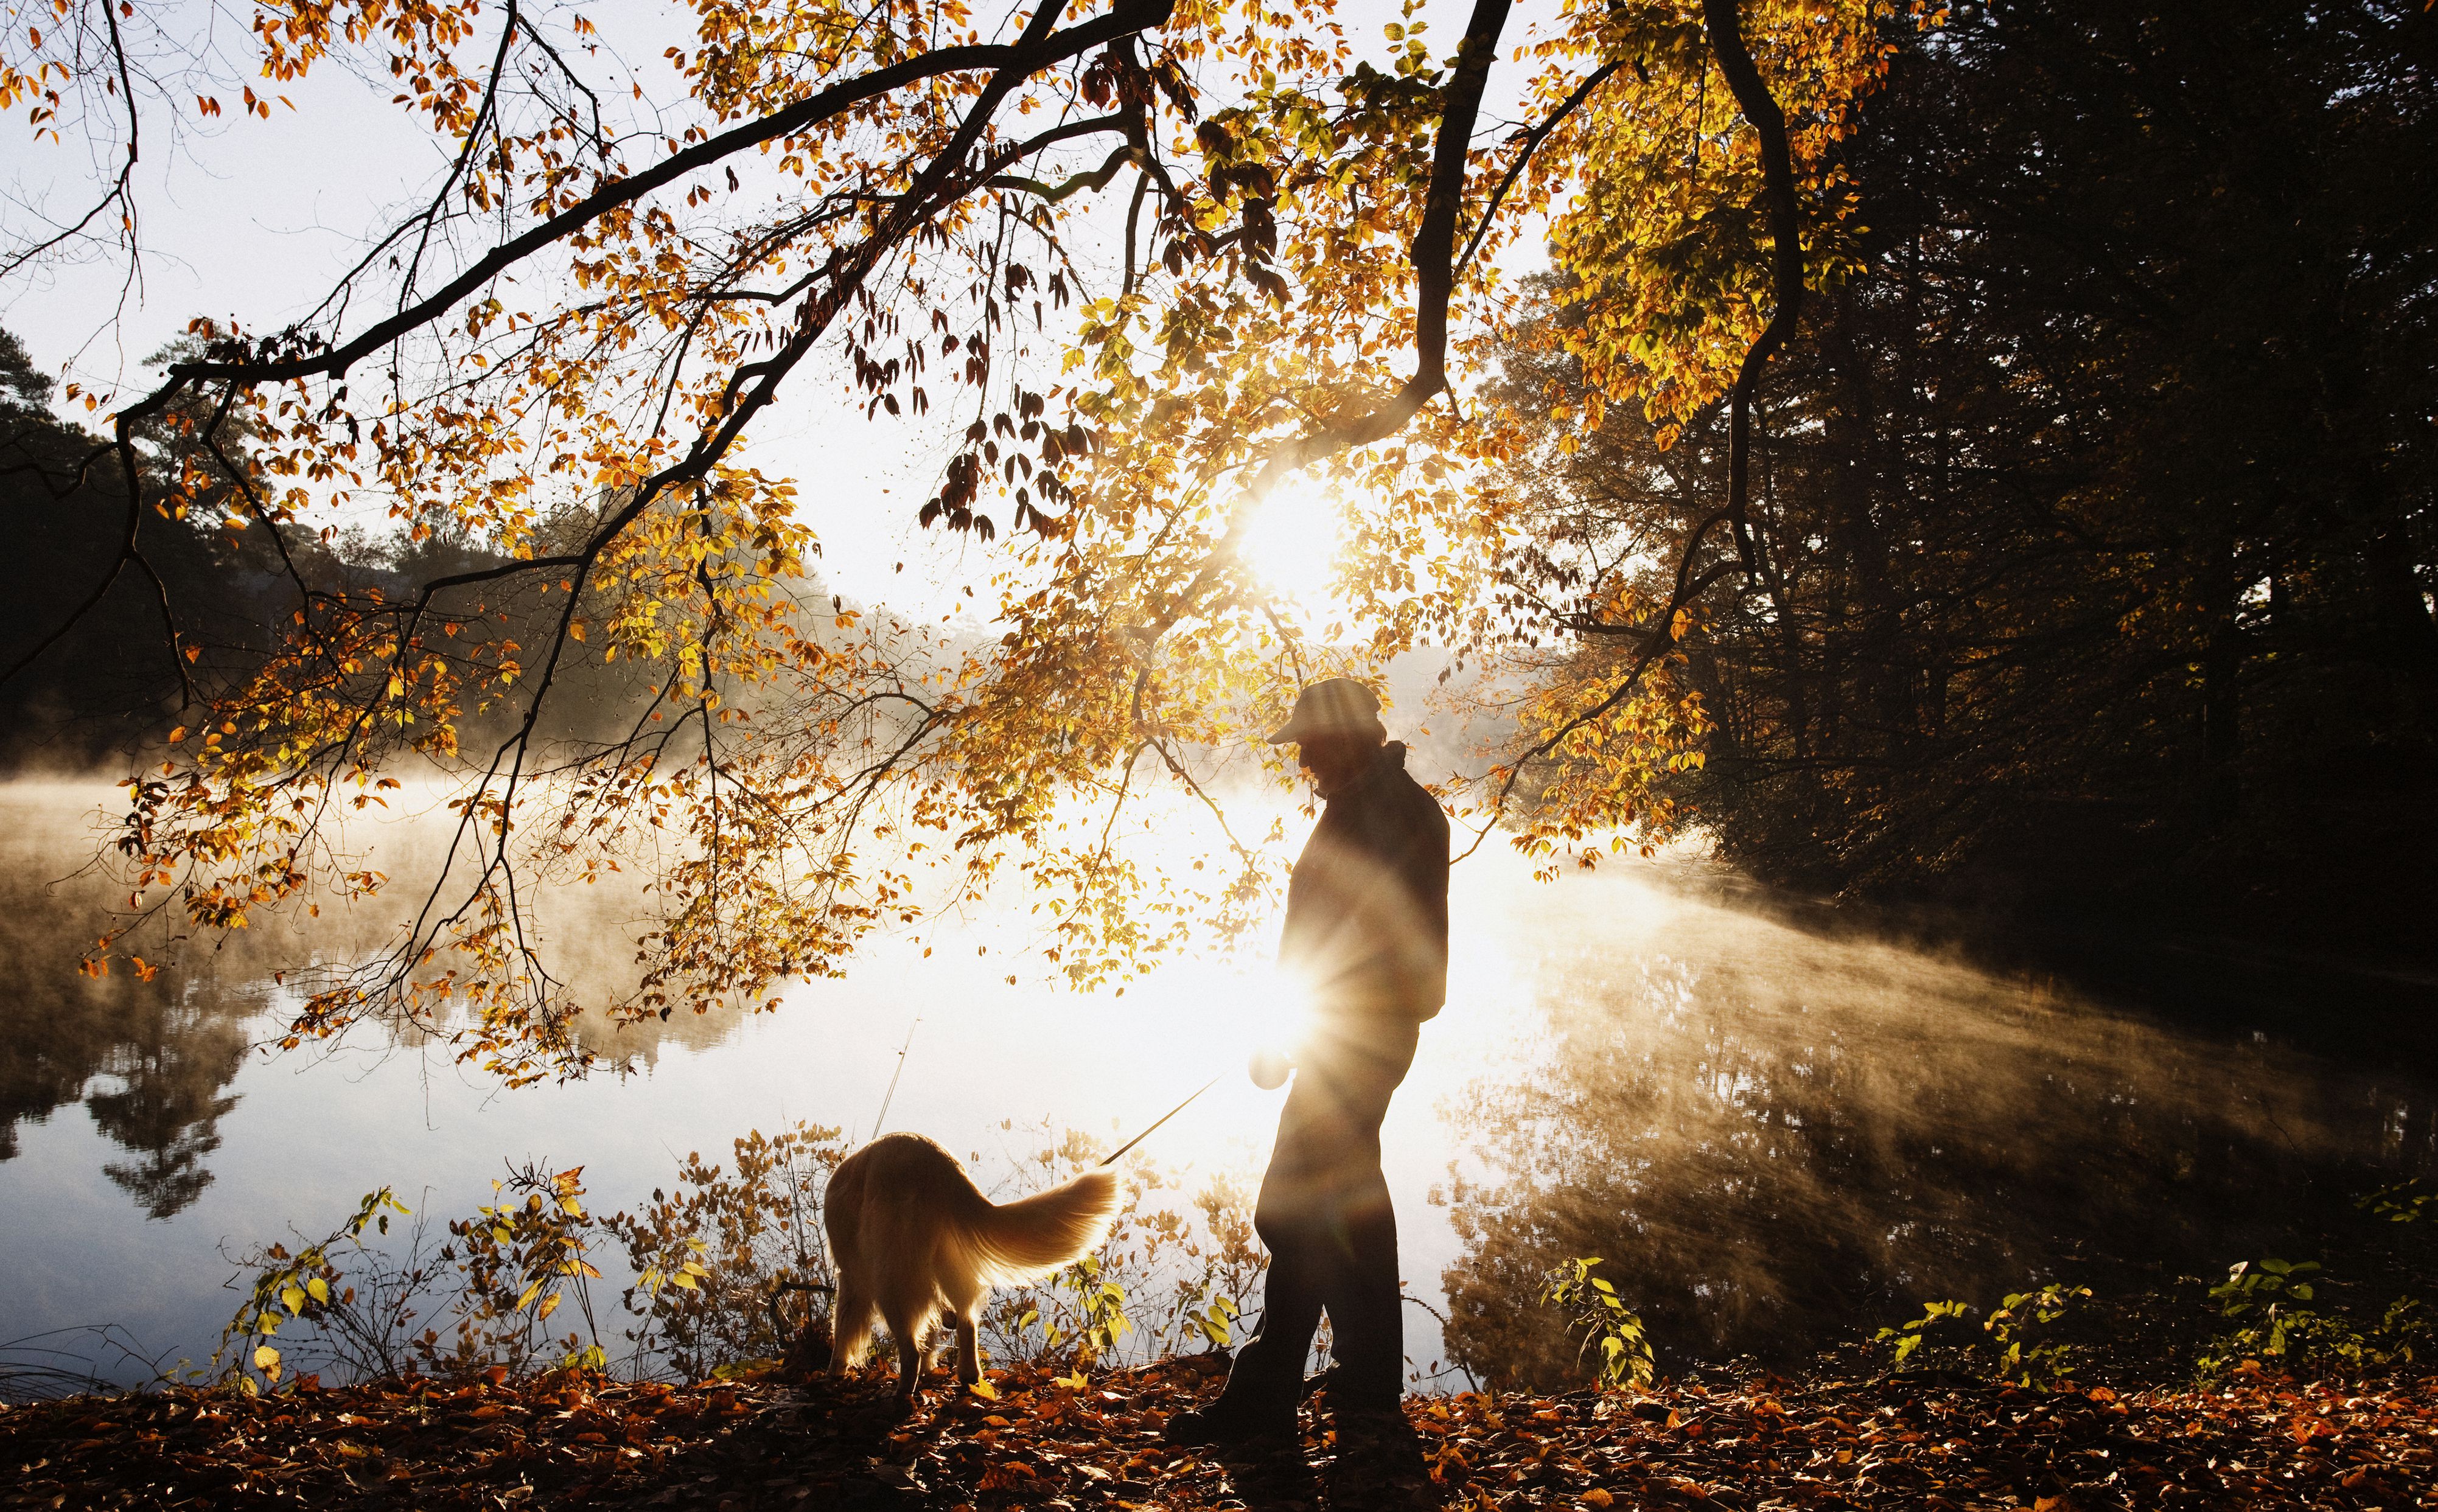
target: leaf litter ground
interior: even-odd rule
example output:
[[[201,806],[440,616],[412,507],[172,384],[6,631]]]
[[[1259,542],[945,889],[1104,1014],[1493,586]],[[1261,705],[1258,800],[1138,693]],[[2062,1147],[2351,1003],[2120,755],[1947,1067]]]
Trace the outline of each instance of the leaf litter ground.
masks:
[[[1658,1507],[1786,1512],[1891,1508],[2101,1512],[2112,1508],[2438,1508],[2438,1380],[2394,1381],[2375,1390],[2246,1377],[2220,1390],[2042,1391],[1911,1379],[1803,1387],[1767,1378],[1734,1386],[1670,1385],[1647,1394],[1474,1395],[1407,1399],[1402,1423],[1341,1443],[1325,1410],[1307,1410],[1301,1442],[1258,1456],[1175,1448],[1160,1436],[1168,1415],[1215,1391],[1217,1361],[1189,1358],[1073,1383],[1036,1370],[993,1372],[994,1398],[935,1388],[908,1415],[880,1382],[715,1381],[679,1387],[563,1377],[527,1383],[414,1380],[255,1398],[187,1388],[0,1407],[0,1506],[65,1508],[329,1505],[378,1507],[1048,1508]]]

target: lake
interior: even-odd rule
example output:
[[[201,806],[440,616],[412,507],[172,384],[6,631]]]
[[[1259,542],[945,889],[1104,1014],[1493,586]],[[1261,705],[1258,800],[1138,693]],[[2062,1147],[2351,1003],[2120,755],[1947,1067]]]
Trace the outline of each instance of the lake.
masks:
[[[2438,1086],[2426,1065],[2339,1028],[2357,982],[2298,971],[2290,1002],[2222,961],[2162,966],[2152,1002],[2098,1001],[2035,972],[2007,971],[1775,910],[1715,867],[1630,861],[1541,884],[1512,856],[1490,848],[1456,869],[1451,992],[1383,1132],[1413,1309],[1407,1343],[1419,1375],[1546,1375],[1573,1354],[1559,1319],[1534,1301],[1551,1265],[1594,1255],[1645,1315],[1665,1368],[1736,1356],[1785,1361],[1947,1295],[1983,1301],[2078,1266],[2166,1276],[2257,1257],[2307,1209],[2438,1169]],[[691,1150],[719,1159],[736,1135],[805,1118],[868,1136],[878,1115],[971,1155],[986,1187],[1024,1159],[1039,1122],[1123,1138],[1215,1073],[1229,1072],[1146,1148],[1193,1173],[1257,1172],[1282,1094],[1259,1092],[1240,1071],[1260,1005],[1254,978],[1196,962],[1165,969],[1119,996],[1049,991],[1008,958],[1006,922],[979,916],[929,942],[878,941],[847,978],[791,988],[777,1012],[677,1021],[599,1040],[627,1068],[506,1093],[430,1047],[370,1039],[330,1054],[259,1049],[292,998],[274,970],[363,944],[372,923],[279,922],[188,956],[153,980],[80,978],[74,965],[110,894],[82,866],[102,788],[19,784],[0,792],[0,1342],[45,1335],[126,1380],[134,1367],[77,1328],[102,1324],[161,1362],[208,1357],[234,1305],[231,1255],[294,1230],[321,1234],[384,1183],[415,1208],[453,1216],[485,1202],[511,1161],[580,1165],[595,1208],[640,1204]],[[570,916],[599,938],[603,974],[629,954],[612,908]]]

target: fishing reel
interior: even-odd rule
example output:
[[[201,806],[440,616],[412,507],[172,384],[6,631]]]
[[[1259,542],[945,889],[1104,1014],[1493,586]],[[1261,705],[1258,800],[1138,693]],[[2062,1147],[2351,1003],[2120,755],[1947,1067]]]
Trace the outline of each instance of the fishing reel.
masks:
[[[1265,1046],[1254,1050],[1248,1064],[1248,1073],[1255,1085],[1264,1091],[1275,1090],[1284,1084],[1294,1068],[1294,1063],[1284,1052],[1274,1046]]]

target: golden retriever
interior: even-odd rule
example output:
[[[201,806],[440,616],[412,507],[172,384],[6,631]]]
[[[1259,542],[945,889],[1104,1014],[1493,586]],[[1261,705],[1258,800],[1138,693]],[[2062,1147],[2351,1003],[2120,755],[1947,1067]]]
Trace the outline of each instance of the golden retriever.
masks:
[[[841,1162],[826,1188],[825,1223],[839,1283],[833,1316],[832,1375],[842,1374],[861,1362],[876,1314],[897,1344],[899,1396],[911,1397],[920,1380],[922,1339],[944,1313],[956,1328],[958,1380],[969,1384],[980,1379],[976,1325],[989,1287],[1031,1280],[1071,1262],[1101,1244],[1119,1204],[1114,1171],[1088,1169],[1058,1187],[1003,1205],[990,1203],[945,1148],[922,1135],[899,1133],[873,1140]]]

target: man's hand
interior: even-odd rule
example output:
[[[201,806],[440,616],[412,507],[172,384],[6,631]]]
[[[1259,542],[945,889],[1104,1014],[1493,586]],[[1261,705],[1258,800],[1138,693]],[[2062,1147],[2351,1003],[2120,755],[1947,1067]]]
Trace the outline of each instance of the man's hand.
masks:
[[[1294,1064],[1285,1053],[1272,1046],[1263,1046],[1253,1052],[1248,1064],[1248,1072],[1253,1082],[1263,1091],[1274,1090],[1283,1084],[1294,1068]]]

